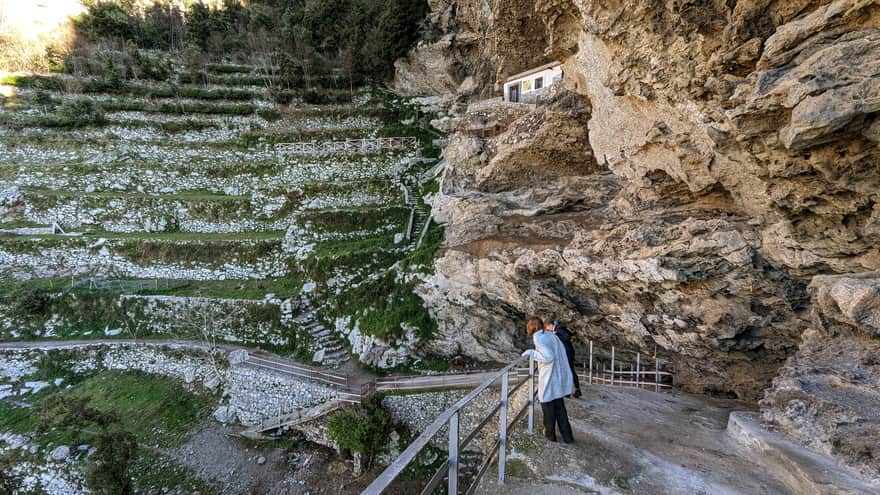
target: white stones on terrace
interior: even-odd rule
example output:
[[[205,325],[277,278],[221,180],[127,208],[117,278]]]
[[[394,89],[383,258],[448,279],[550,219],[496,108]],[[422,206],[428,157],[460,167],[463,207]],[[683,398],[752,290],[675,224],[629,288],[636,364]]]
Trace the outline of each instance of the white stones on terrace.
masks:
[[[228,418],[237,418],[238,422],[245,425],[255,425],[265,420],[329,401],[338,397],[338,393],[330,387],[306,380],[300,380],[288,375],[272,372],[268,370],[241,366],[232,366],[226,377],[225,394],[229,396],[226,413]]]
[[[87,194],[79,195],[68,195],[52,198],[53,204],[48,205],[34,199],[38,193],[31,193],[25,203],[22,219],[39,224],[57,223],[69,229],[76,229],[86,226],[99,226],[104,230],[117,233],[162,232],[176,229],[183,232],[220,233],[285,230],[290,221],[282,218],[274,219],[262,218],[261,210],[254,207],[247,198],[235,197],[197,198],[178,198],[160,195],[153,196],[141,195],[100,196]]]
[[[0,377],[1,381],[17,382],[23,378],[36,372],[35,364],[38,360],[22,353],[0,353]]]
[[[268,162],[273,161],[277,158],[271,149],[249,149],[245,150],[225,148],[213,146],[175,146],[171,143],[114,142],[104,143],[80,143],[75,147],[67,148],[51,145],[43,145],[31,143],[12,145],[6,142],[0,142],[0,163],[25,164],[41,165],[47,163],[69,163],[104,164],[124,162],[140,162],[147,161],[168,164],[189,163],[193,161],[203,161],[209,163],[248,163],[257,161]]]
[[[184,332],[192,333],[196,329],[183,327],[194,323],[181,320],[189,315],[195,318],[207,315],[214,324],[215,339],[227,342],[240,342],[255,345],[271,344],[280,346],[288,344],[288,331],[292,325],[292,314],[291,301],[270,297],[263,300],[168,296],[120,295],[118,306],[125,312],[138,328],[150,332],[176,336]],[[258,320],[253,317],[253,310],[267,306],[279,306],[279,319],[274,321]]]
[[[341,184],[315,196],[313,207],[327,207],[320,203],[322,195],[336,196],[341,189],[362,189],[364,181],[377,178],[393,178],[411,164],[409,157],[397,155],[369,157],[351,157],[334,159],[302,158],[281,164],[263,154],[261,159],[244,160],[247,155],[237,155],[232,159],[219,149],[205,147],[202,155],[195,154],[195,159],[183,162],[137,161],[122,151],[108,151],[117,161],[105,157],[96,163],[63,162],[48,165],[44,162],[0,166],[0,188],[17,187],[29,187],[65,191],[99,192],[116,191],[159,193],[165,194],[195,190],[230,195],[250,195],[255,192],[296,189],[310,182],[351,182],[356,184]],[[118,148],[125,148],[124,142]]]
[[[131,142],[147,142],[168,140],[172,139],[177,142],[200,143],[219,143],[232,141],[238,138],[240,130],[233,127],[215,128],[208,128],[200,130],[191,130],[179,132],[167,132],[157,128],[139,126],[111,125],[106,127],[71,130],[58,130],[32,127],[19,130],[16,134],[16,138],[27,139],[39,138],[48,141],[65,141],[112,140],[116,139]],[[4,132],[0,130],[0,136]]]
[[[111,251],[112,244],[101,243],[40,248],[35,242],[35,253],[12,252],[5,250],[0,242],[0,274],[17,279],[64,277],[93,274],[97,270],[110,271],[120,277],[151,279],[196,280],[237,280],[260,279],[283,277],[289,273],[288,262],[290,256],[280,249],[256,260],[250,264],[239,262],[234,258],[214,266],[203,263],[193,263],[188,265],[156,262],[146,265],[139,264]],[[180,243],[181,249],[186,249],[186,243]],[[218,258],[227,253],[218,251]]]
[[[360,329],[358,320],[354,320],[349,316],[335,319],[335,329],[337,333],[345,335],[351,347],[351,353],[358,356],[359,362],[384,369],[393,368],[408,362],[418,341],[413,328],[403,326],[404,334],[402,338],[390,343],[375,336],[362,333]]]

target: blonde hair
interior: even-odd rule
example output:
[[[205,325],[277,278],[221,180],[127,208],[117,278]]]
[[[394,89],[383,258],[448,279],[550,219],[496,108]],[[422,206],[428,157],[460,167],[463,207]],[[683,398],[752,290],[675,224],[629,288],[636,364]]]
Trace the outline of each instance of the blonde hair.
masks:
[[[527,335],[531,337],[535,333],[539,330],[543,329],[544,325],[541,319],[536,317],[530,317],[527,321],[527,328],[526,326]]]

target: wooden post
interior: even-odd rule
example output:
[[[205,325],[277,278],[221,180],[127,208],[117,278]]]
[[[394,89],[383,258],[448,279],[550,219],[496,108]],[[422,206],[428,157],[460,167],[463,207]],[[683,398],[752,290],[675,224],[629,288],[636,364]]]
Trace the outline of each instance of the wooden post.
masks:
[[[592,385],[593,363],[593,342],[591,339],[589,347],[589,368],[588,383]]]
[[[656,357],[656,353],[655,355],[655,392],[659,392],[660,390],[659,366],[659,361]]]
[[[612,346],[611,363],[611,371],[610,384],[614,386],[614,374],[615,368],[614,370],[615,358],[615,348],[616,347]]]
[[[636,386],[637,388],[641,388],[640,383],[640,353],[637,352],[636,361]]]

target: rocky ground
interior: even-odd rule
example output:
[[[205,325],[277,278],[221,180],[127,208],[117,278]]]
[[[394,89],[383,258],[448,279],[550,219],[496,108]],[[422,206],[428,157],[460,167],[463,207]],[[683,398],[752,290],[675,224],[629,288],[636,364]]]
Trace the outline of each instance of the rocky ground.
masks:
[[[854,484],[847,487],[842,481],[830,488],[821,484],[788,485],[785,472],[755,458],[727,431],[728,417],[731,411],[748,405],[738,401],[714,400],[683,394],[672,395],[605,386],[586,387],[583,399],[566,401],[576,441],[573,445],[546,442],[538,433],[530,434],[521,428],[512,438],[508,466],[509,481],[503,485],[496,482],[494,471],[480,487],[479,493],[506,494],[544,493],[565,494],[588,493],[615,494],[629,493],[650,494],[686,493],[699,494],[732,494],[873,493],[875,489],[848,479]],[[811,468],[804,463],[805,469],[817,477],[827,481],[828,468]]]
[[[300,443],[273,447],[263,444],[250,444],[237,435],[240,428],[228,426],[221,427],[210,420],[199,427],[186,444],[168,454],[175,460],[191,469],[199,477],[217,487],[218,493],[229,494],[245,494],[256,493],[270,495],[357,493],[359,484],[350,477],[350,466],[332,450],[312,444]]]

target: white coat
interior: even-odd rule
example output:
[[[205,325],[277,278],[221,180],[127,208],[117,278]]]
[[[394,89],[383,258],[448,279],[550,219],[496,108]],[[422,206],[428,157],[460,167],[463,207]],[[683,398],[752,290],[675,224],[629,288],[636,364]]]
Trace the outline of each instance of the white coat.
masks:
[[[538,398],[540,402],[545,403],[572,394],[573,388],[573,376],[567,360],[567,355],[563,343],[555,334],[547,331],[541,330],[532,335],[535,348],[525,351],[523,355],[529,355],[535,359],[538,370]]]

